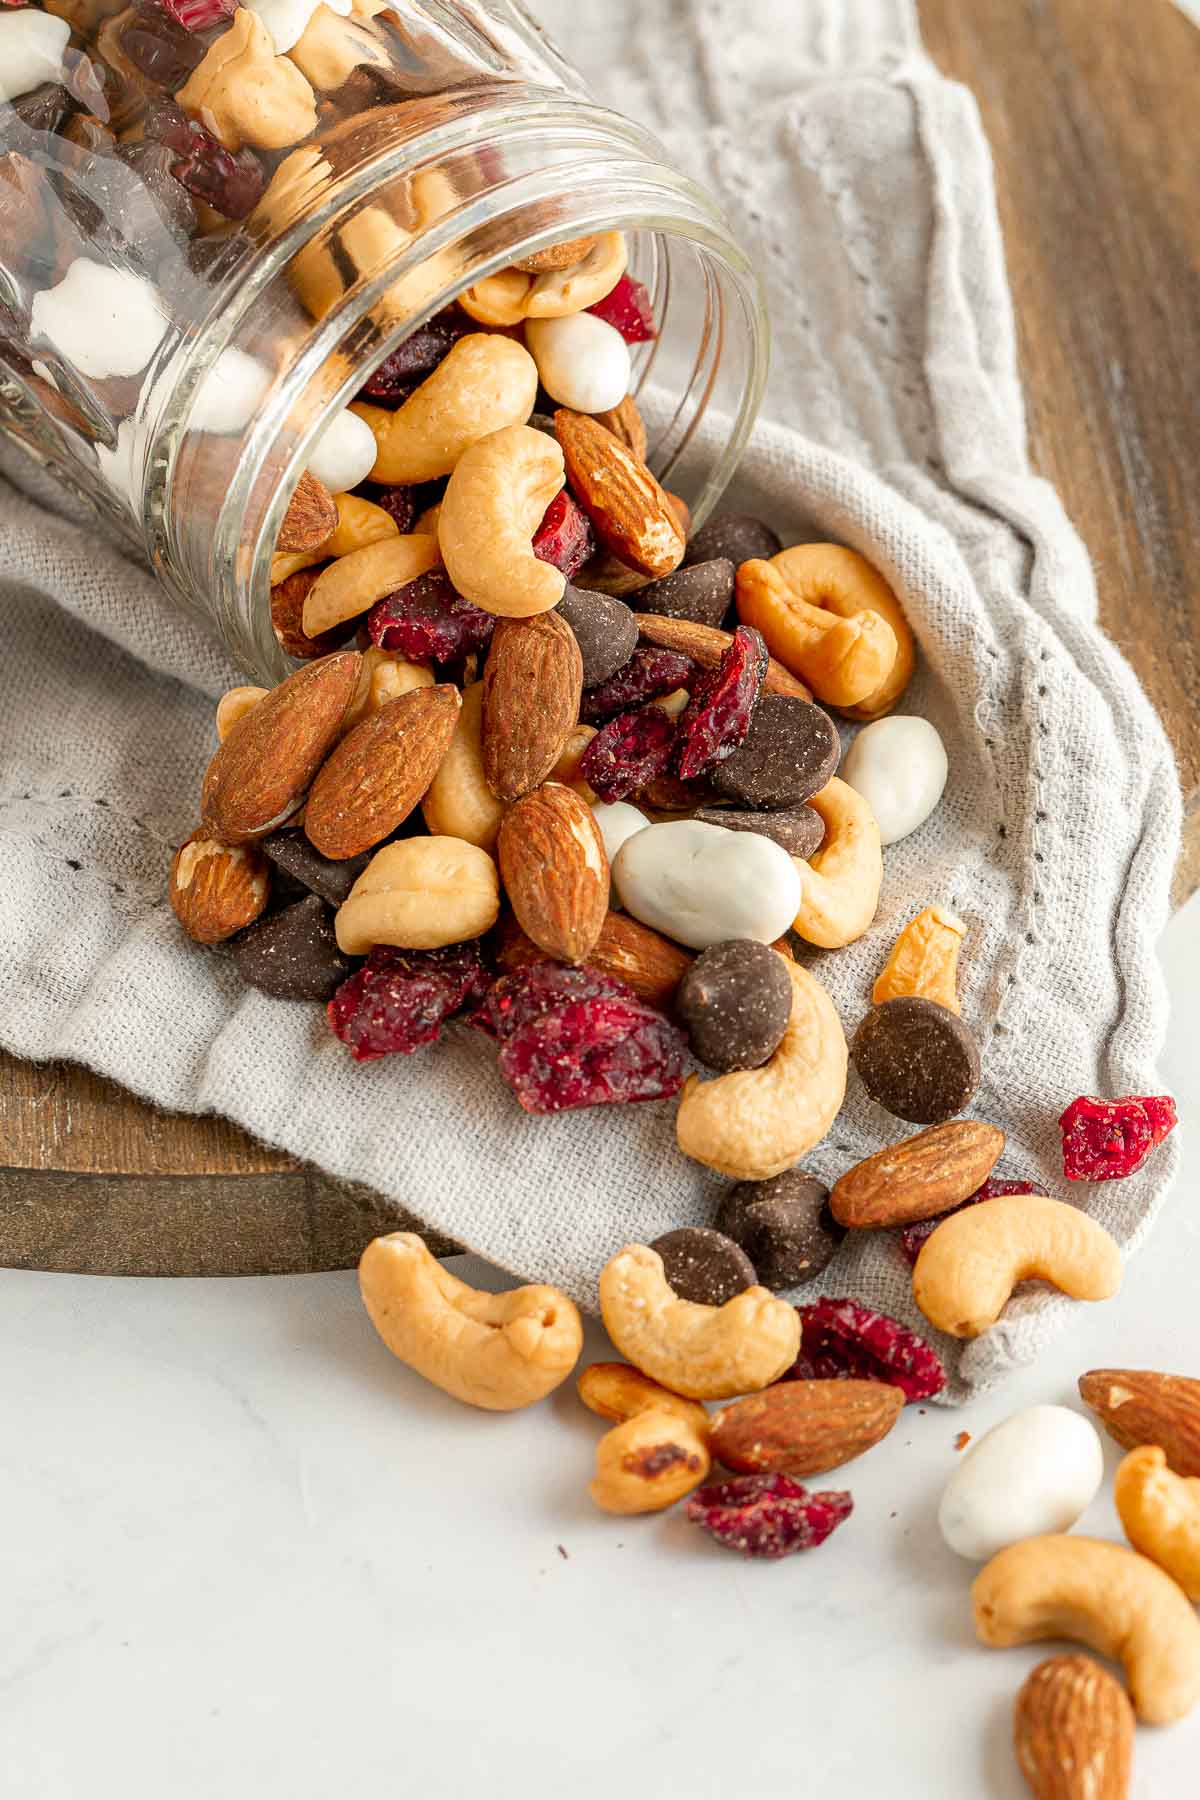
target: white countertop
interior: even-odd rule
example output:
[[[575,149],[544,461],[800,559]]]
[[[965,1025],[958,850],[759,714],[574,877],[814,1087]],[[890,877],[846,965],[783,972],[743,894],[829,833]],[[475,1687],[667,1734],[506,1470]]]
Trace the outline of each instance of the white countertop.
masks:
[[[353,1275],[171,1282],[7,1273],[0,1277],[1,1732],[4,1794],[26,1800],[332,1800],[378,1792],[429,1799],[569,1794],[579,1800],[637,1793],[660,1800],[823,1795],[1015,1800],[1026,1793],[1009,1748],[1011,1698],[1042,1650],[988,1651],[974,1644],[967,1596],[972,1570],[941,1545],[933,1515],[960,1428],[976,1434],[1025,1403],[1073,1400],[1079,1371],[1119,1363],[1200,1373],[1196,1296],[1200,1254],[1200,1075],[1193,1022],[1200,1007],[1200,897],[1173,922],[1164,944],[1176,1016],[1164,1073],[1190,1131],[1183,1177],[1117,1302],[1088,1309],[1038,1366],[962,1412],[909,1408],[884,1447],[822,1480],[852,1489],[856,1513],[823,1549],[780,1564],[750,1565],[710,1544],[679,1516],[617,1521],[595,1513],[585,1491],[599,1426],[567,1390],[528,1414],[494,1418],[461,1410],[389,1358],[360,1311]],[[1135,1794],[1162,1800],[1195,1792],[1200,1712],[1184,1725],[1137,1735]],[[1120,1537],[1107,1486],[1082,1527]],[[597,1330],[585,1355],[606,1354]]]

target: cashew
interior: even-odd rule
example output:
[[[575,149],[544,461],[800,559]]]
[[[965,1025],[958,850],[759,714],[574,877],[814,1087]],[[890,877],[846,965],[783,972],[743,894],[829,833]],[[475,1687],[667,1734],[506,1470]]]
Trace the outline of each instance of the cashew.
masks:
[[[878,691],[895,664],[898,644],[891,626],[877,613],[869,610],[849,620],[811,604],[795,592],[774,563],[752,558],[739,566],[736,580],[738,617],[761,632],[771,654],[810,687],[818,700],[841,709],[860,704]]]
[[[839,708],[854,719],[872,721],[883,716],[895,706],[911,678],[915,663],[915,647],[911,627],[893,590],[871,563],[854,551],[834,544],[807,544],[786,549],[770,559],[789,587],[805,601],[847,620],[873,611],[891,627],[897,643],[895,660],[879,687],[858,704]]]
[[[415,1233],[396,1233],[375,1239],[363,1252],[358,1271],[362,1298],[372,1324],[393,1354],[436,1386],[465,1403],[493,1411],[511,1411],[539,1401],[565,1380],[577,1361],[583,1343],[579,1312],[568,1297],[552,1286],[530,1285],[497,1294],[472,1289],[442,1266]]]
[[[627,254],[624,236],[619,232],[609,232],[592,241],[582,259],[572,265],[533,273],[514,267],[504,268],[472,285],[460,297],[459,303],[469,316],[481,323],[500,328],[512,327],[527,318],[563,317],[581,312],[609,294],[625,270]]]
[[[315,319],[323,319],[361,277],[383,270],[396,261],[412,241],[412,237],[383,206],[374,205],[365,207],[297,251],[289,267],[289,277],[307,311]],[[371,315],[377,324],[389,321],[392,309],[385,294],[376,303]]]
[[[1043,1195],[1018,1195],[985,1200],[945,1219],[925,1241],[913,1271],[913,1294],[924,1316],[937,1328],[959,1338],[975,1338],[997,1321],[1016,1284],[1027,1279],[1043,1279],[1075,1299],[1097,1301],[1112,1297],[1120,1288],[1123,1270],[1119,1248],[1107,1230],[1074,1206]]]
[[[937,906],[927,906],[902,929],[872,990],[872,1001],[876,1005],[897,997],[918,996],[932,1000],[957,1014],[961,1010],[957,994],[956,981],[959,950],[966,928],[960,920]]]
[[[423,510],[414,523],[413,528],[414,533],[428,535],[437,538],[440,520],[441,506],[440,501]]]
[[[352,409],[369,424],[377,439],[378,456],[370,479],[381,484],[413,484],[450,474],[468,447],[507,426],[523,424],[534,408],[538,379],[535,362],[521,344],[492,332],[462,336],[435,370],[396,411],[356,402]]]
[[[1163,1568],[1193,1601],[1200,1601],[1200,1479],[1177,1476],[1168,1466],[1165,1452],[1158,1445],[1144,1445],[1127,1453],[1115,1476],[1114,1501],[1128,1538],[1135,1548]]]
[[[532,538],[550,502],[564,485],[563,453],[556,441],[542,431],[517,423],[493,432],[466,450],[454,468],[442,499],[437,535],[443,561],[455,589],[480,608],[503,617],[525,618],[551,610],[561,600],[566,584],[563,573],[533,555]]]
[[[311,568],[327,560],[326,550],[324,546],[307,552],[276,552],[272,554],[270,574],[270,584],[272,588],[278,587],[293,575]]]
[[[223,743],[234,725],[264,697],[269,690],[262,687],[245,685],[232,688],[222,695],[216,708],[215,723],[219,741]]]
[[[599,803],[598,797],[589,783],[580,776],[580,762],[590,742],[597,734],[597,728],[582,722],[574,727],[563,746],[557,761],[546,778],[570,786],[591,806]]]
[[[679,1148],[686,1155],[735,1180],[765,1180],[782,1173],[822,1139],[839,1112],[845,1093],[848,1053],[844,1032],[828,992],[806,969],[789,962],[788,972],[792,985],[791,1015],[782,1041],[767,1063],[756,1069],[735,1071],[705,1082],[693,1075],[686,1081],[677,1112],[676,1131]]]
[[[488,326],[503,328],[519,324],[525,318],[528,299],[535,280],[532,276],[513,267],[502,269],[472,285],[459,296],[459,304],[469,317]]]
[[[1097,1652],[1122,1663],[1138,1717],[1150,1724],[1166,1724],[1182,1718],[1200,1698],[1200,1620],[1177,1585],[1148,1559],[1113,1543],[1086,1537],[1051,1534],[1026,1539],[999,1552],[980,1572],[972,1587],[973,1622],[981,1642],[993,1647],[1010,1647],[1056,1637],[1084,1643]]]
[[[352,618],[365,614],[376,602],[438,565],[440,558],[436,541],[422,534],[385,536],[328,564],[305,597],[302,627],[308,636],[315,637]]]
[[[824,842],[808,861],[792,858],[801,878],[801,904],[792,927],[803,940],[823,948],[841,948],[866,933],[877,911],[883,871],[879,829],[866,799],[837,776],[806,802],[826,824]]]
[[[236,152],[247,145],[266,150],[281,150],[299,142],[317,127],[316,96],[301,71],[288,58],[275,56],[272,36],[258,14],[247,8],[239,8],[226,30],[217,38],[176,96],[177,103],[212,131],[226,149]]]
[[[635,1514],[666,1509],[701,1483],[711,1470],[708,1414],[702,1405],[670,1392],[629,1365],[609,1362],[589,1365],[577,1378],[577,1390],[586,1407],[607,1419],[618,1421],[617,1428],[606,1435],[597,1447],[596,1477],[588,1489],[597,1505],[610,1513]]]
[[[494,925],[499,913],[500,893],[495,864],[485,851],[456,837],[432,836],[401,839],[378,850],[335,915],[335,932],[340,949],[347,955],[364,955],[379,943],[417,949],[435,948],[480,936]]]
[[[322,547],[323,555],[333,558],[343,557],[384,539],[400,535],[396,520],[384,508],[354,493],[344,493],[334,497],[338,515],[338,523],[332,535]]]
[[[644,1374],[676,1393],[695,1400],[727,1398],[766,1387],[790,1367],[799,1353],[800,1323],[798,1311],[760,1286],[749,1287],[719,1308],[679,1299],[666,1281],[662,1258],[650,1247],[634,1244],[617,1253],[603,1269],[598,1287],[603,1321],[616,1347]]]
[[[494,848],[506,808],[489,787],[484,774],[482,746],[482,682],[476,681],[464,688],[455,733],[421,804],[426,827],[432,834],[460,838],[490,853]]]
[[[290,57],[315,89],[322,92],[332,92],[342,87],[356,67],[364,64],[387,68],[389,59],[386,47],[368,28],[336,13],[323,3],[313,13],[301,37],[288,53]]]
[[[343,737],[367,716],[377,712],[389,702],[417,688],[436,685],[433,673],[426,665],[409,661],[399,653],[386,651],[372,646],[363,652],[358,684],[342,723]]]

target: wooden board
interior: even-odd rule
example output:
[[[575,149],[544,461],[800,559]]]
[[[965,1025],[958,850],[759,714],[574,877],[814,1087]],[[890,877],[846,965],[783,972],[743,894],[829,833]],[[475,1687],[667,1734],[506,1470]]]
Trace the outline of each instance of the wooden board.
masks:
[[[1196,450],[1200,397],[1200,216],[1196,203],[1193,114],[1200,89],[1200,33],[1162,0],[957,0],[921,0],[924,41],[943,69],[975,90],[992,143],[1017,316],[1034,460],[1060,491],[1097,564],[1104,626],[1127,653],[1172,734],[1191,818],[1177,898],[1200,885],[1200,463]],[[369,1239],[396,1221],[371,1191],[337,1181],[264,1148],[221,1119],[168,1117],[79,1068],[28,1066],[0,1056],[0,1264],[61,1270],[160,1274],[271,1273],[349,1266]]]

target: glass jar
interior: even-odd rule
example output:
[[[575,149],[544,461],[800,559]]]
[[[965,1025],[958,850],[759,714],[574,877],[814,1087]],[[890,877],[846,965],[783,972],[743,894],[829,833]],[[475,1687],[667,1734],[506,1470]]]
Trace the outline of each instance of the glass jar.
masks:
[[[221,0],[48,0],[47,8],[0,5],[0,425],[120,528],[183,605],[218,627],[233,656],[257,679],[275,680],[291,666],[276,641],[268,608],[272,554],[289,497],[321,432],[401,339],[481,279],[556,242],[618,228],[626,234],[630,272],[648,287],[659,335],[634,347],[632,391],[649,423],[649,465],[702,523],[735,467],[759,404],[766,367],[766,323],[757,279],[710,198],[672,167],[654,136],[592,101],[579,78],[520,7],[502,0],[336,0],[256,0],[256,11]],[[196,96],[196,67],[217,77]],[[239,78],[220,81],[223,55]]]

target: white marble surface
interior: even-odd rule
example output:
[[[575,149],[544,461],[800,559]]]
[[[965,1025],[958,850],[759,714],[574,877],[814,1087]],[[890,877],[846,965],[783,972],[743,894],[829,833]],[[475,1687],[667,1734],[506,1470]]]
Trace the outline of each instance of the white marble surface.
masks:
[[[468,1414],[395,1364],[371,1333],[349,1275],[248,1281],[117,1281],[6,1272],[0,1279],[1,1787],[16,1800],[244,1800],[330,1800],[380,1791],[432,1800],[569,1793],[577,1800],[632,1792],[666,1800],[794,1800],[798,1794],[1012,1800],[1025,1793],[1008,1746],[1011,1696],[1041,1651],[990,1652],[973,1644],[968,1601],[971,1568],[943,1548],[932,1519],[960,1428],[978,1432],[1033,1400],[1072,1401],[1078,1371],[1114,1362],[1200,1373],[1196,1288],[1200,1257],[1200,1076],[1193,1023],[1200,1004],[1200,898],[1173,922],[1163,948],[1177,1003],[1165,1071],[1191,1137],[1182,1181],[1116,1303],[1087,1310],[1041,1365],[960,1413],[910,1408],[887,1444],[837,1477],[855,1493],[856,1513],[822,1551],[778,1565],[749,1566],[705,1541],[678,1517],[617,1521],[594,1513],[585,1492],[598,1425],[567,1391],[533,1413],[505,1418]],[[1135,1794],[1159,1800],[1195,1793],[1200,1714],[1180,1728],[1138,1733]],[[1099,1535],[1120,1536],[1107,1485],[1083,1525]]]

